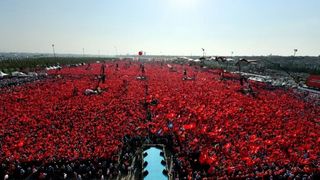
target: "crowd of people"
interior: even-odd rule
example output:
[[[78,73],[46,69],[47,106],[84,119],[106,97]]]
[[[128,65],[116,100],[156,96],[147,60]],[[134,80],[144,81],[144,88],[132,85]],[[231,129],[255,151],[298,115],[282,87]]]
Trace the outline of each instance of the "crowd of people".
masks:
[[[79,179],[77,180],[86,179],[116,179],[119,174],[119,168],[118,161],[113,157],[106,159],[97,159],[75,160],[71,161],[66,159],[53,159],[49,162],[44,164],[44,163],[39,161],[25,162],[20,163],[20,162],[11,163],[7,162],[3,162],[1,167],[2,171],[6,170],[4,177],[5,180],[10,179]]]
[[[157,62],[143,64],[143,73],[141,64],[124,61],[105,63],[103,68],[104,80],[100,81],[102,64],[91,64],[89,69],[84,66],[64,68],[59,71],[49,71],[48,75],[57,77],[18,86],[2,88],[0,94],[0,130],[1,150],[0,154],[1,176],[5,178],[34,177],[46,179],[53,176],[61,179],[74,177],[86,179],[115,178],[120,173],[126,173],[135,152],[122,152],[125,145],[124,136],[137,137],[164,136],[169,135],[172,139],[172,152],[175,158],[174,163],[175,177],[182,179],[198,179],[214,177],[233,178],[277,177],[288,178],[298,177],[303,178],[319,177],[320,167],[320,107],[298,97],[289,89],[277,89],[269,90],[250,81],[252,88],[256,93],[254,97],[240,92],[241,86],[239,80],[229,79],[221,80],[220,74],[184,65],[169,65],[177,70],[175,71]],[[88,89],[97,89],[97,83],[102,92],[88,96],[84,92]],[[185,76],[195,77],[191,82],[183,80]],[[136,79],[142,74],[147,78],[143,82]]]
[[[45,74],[40,76],[35,76],[19,77],[10,77],[0,78],[0,88],[3,88],[11,86],[17,86],[30,82],[32,82],[43,79],[47,76]]]

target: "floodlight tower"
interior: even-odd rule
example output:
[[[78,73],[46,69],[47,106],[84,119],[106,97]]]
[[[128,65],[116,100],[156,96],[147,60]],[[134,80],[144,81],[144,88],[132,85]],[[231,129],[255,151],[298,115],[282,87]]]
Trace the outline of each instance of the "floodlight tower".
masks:
[[[82,49],[83,53],[83,58],[84,56],[84,48]]]
[[[203,57],[205,57],[205,50],[206,49],[202,48],[203,53]]]
[[[294,49],[294,56],[295,58],[297,51],[298,53],[298,49]]]
[[[55,46],[56,45],[52,44],[53,54],[54,57],[56,57],[55,50]]]

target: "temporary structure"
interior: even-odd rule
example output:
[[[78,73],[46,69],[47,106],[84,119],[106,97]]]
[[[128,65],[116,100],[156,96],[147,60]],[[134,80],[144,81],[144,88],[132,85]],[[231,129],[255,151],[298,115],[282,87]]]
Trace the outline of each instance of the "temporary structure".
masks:
[[[1,71],[0,72],[0,78],[2,78],[6,76],[8,76],[8,74],[4,73]]]
[[[15,71],[15,72],[10,73],[13,75],[11,76],[18,77],[27,77],[28,75],[22,72]]]

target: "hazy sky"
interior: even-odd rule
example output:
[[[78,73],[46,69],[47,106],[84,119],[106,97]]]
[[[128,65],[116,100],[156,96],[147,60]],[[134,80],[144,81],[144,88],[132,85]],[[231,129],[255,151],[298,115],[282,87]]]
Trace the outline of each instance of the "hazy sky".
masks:
[[[117,49],[120,54],[132,53],[136,54],[139,50],[143,50],[150,54],[200,55],[202,47],[206,49],[208,55],[230,55],[233,50],[235,55],[266,55],[270,54],[287,55],[292,55],[294,47],[299,49],[298,55],[320,55],[320,0],[0,0],[0,52],[52,52],[51,44],[55,43],[56,53],[82,53],[82,47],[86,53],[98,54],[99,49],[102,54],[115,54]]]

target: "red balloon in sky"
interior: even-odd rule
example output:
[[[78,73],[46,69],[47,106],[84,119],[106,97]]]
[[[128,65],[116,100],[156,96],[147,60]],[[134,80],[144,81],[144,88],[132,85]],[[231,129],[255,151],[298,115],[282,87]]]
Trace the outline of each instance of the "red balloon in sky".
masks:
[[[139,51],[138,55],[139,53],[139,56],[142,56],[143,55],[143,51]]]

